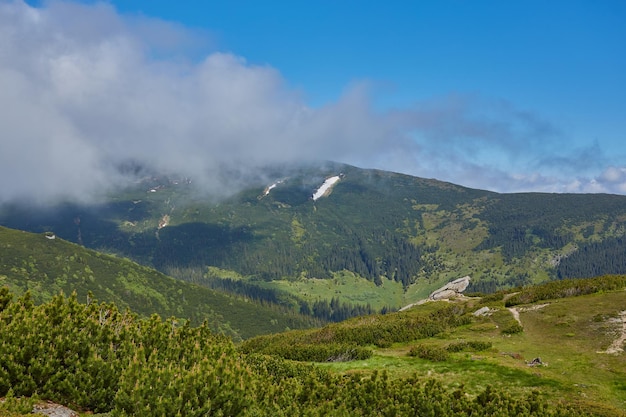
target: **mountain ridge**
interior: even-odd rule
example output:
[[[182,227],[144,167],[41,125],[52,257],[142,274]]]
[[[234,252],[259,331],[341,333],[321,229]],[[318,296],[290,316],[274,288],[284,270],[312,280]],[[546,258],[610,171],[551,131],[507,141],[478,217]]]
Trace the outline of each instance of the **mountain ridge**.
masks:
[[[0,224],[37,232],[52,231],[69,240],[82,241],[85,246],[120,254],[179,278],[207,283],[220,277],[207,278],[207,267],[214,267],[237,274],[249,283],[269,291],[287,291],[296,297],[307,286],[308,301],[338,297],[343,301],[397,308],[423,298],[441,284],[466,275],[473,277],[469,291],[491,292],[503,288],[557,279],[626,272],[625,242],[626,196],[604,194],[498,193],[468,188],[445,182],[378,170],[367,170],[336,163],[321,166],[287,170],[275,169],[258,178],[253,186],[225,199],[213,200],[199,193],[189,182],[153,177],[132,188],[111,195],[105,203],[98,205],[58,205],[52,210],[28,210],[18,207],[0,209]],[[333,283],[345,280],[348,275],[365,285],[370,282],[375,284],[374,295],[353,296]],[[329,195],[313,200],[313,196],[328,178],[339,177]],[[402,296],[396,295],[396,284],[401,287]],[[330,282],[332,289],[322,288]]]

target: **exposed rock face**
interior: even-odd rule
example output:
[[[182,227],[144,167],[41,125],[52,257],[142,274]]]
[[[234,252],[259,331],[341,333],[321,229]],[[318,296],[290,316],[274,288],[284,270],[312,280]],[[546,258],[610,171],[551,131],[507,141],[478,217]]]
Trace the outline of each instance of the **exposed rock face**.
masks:
[[[466,276],[450,282],[439,289],[433,292],[429,297],[430,300],[440,300],[454,298],[462,296],[462,292],[466,289],[469,284],[470,280],[470,276]]]
[[[78,413],[68,408],[61,405],[50,402],[46,402],[35,405],[33,412],[35,414],[39,414],[51,417],[79,417]]]
[[[485,306],[477,310],[473,313],[474,316],[479,317],[491,315],[491,310],[490,308]]]
[[[450,282],[429,295],[428,299],[422,300],[416,303],[412,303],[401,308],[399,311],[405,311],[417,305],[420,305],[429,301],[445,300],[462,296],[462,292],[466,289],[469,284],[470,279],[469,275]]]

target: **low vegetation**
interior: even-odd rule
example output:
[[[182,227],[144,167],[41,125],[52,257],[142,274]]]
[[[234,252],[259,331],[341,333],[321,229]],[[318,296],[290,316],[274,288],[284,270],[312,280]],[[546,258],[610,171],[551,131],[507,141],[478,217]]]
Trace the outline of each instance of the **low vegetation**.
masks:
[[[365,359],[372,355],[369,346],[386,347],[392,344],[433,337],[445,332],[454,327],[469,323],[471,319],[465,312],[462,306],[439,303],[444,305],[416,311],[366,316],[328,325],[320,329],[315,329],[287,332],[275,335],[260,336],[244,341],[240,347],[241,351],[247,353],[264,353],[273,354],[292,360],[294,351],[299,353],[303,351],[302,346],[308,346],[310,356],[299,356],[299,360],[323,362],[330,361],[335,355],[318,355],[318,351],[325,351],[331,347],[337,347],[336,352],[340,358],[343,352],[353,359]]]
[[[205,322],[214,332],[226,334],[237,340],[261,334],[278,332],[288,329],[306,328],[319,325],[320,321],[272,303],[259,303],[215,291],[202,286],[174,279],[159,272],[126,259],[103,254],[68,242],[50,234],[34,234],[0,227],[0,286],[6,285],[17,295],[30,290],[34,303],[46,302],[61,291],[69,294],[75,291],[80,300],[87,301],[89,292],[99,300],[113,302],[121,309],[129,308],[145,317],[157,312],[162,318],[174,316],[181,317],[195,325]]]
[[[462,299],[454,302],[430,302],[402,312],[356,318],[315,330],[294,331],[281,334],[256,337],[243,342],[239,348],[242,353],[259,352],[285,358],[290,346],[303,345],[314,346],[348,341],[352,346],[371,350],[371,356],[361,360],[334,361],[323,358],[319,366],[347,376],[357,373],[365,376],[387,369],[390,379],[403,381],[416,375],[418,379],[434,378],[451,392],[460,388],[469,396],[479,396],[487,386],[514,396],[528,395],[537,389],[554,403],[566,403],[583,413],[604,416],[622,416],[626,410],[626,393],[623,382],[626,378],[626,356],[622,353],[609,353],[607,349],[620,339],[622,320],[620,312],[626,311],[626,276],[604,276],[591,279],[570,280],[520,288],[487,296]],[[513,307],[508,304],[515,297],[520,297],[530,303]],[[489,307],[484,315],[473,315],[480,307]],[[517,310],[518,320],[511,312],[512,307]],[[528,300],[536,300],[542,304],[533,304]],[[307,361],[318,360],[311,355]]]
[[[620,290],[626,287],[626,275],[606,275],[590,279],[571,279],[558,281],[554,281],[540,285],[527,287],[507,298],[505,302],[506,307],[521,304],[532,303],[543,300],[555,299],[590,294],[606,291]]]
[[[205,324],[195,327],[172,319],[162,320],[157,316],[141,318],[127,311],[122,312],[113,305],[91,299],[89,304],[80,304],[75,296],[56,295],[47,303],[35,306],[29,292],[17,298],[5,287],[0,292],[0,395],[8,398],[0,407],[9,415],[20,415],[37,399],[50,400],[77,408],[84,412],[106,413],[111,416],[175,416],[237,415],[246,416],[392,416],[418,415],[423,416],[541,416],[596,415],[590,410],[586,411],[577,405],[555,401],[536,390],[514,393],[502,388],[487,386],[474,393],[461,386],[451,387],[436,379],[414,375],[391,375],[385,371],[337,373],[304,363],[288,361],[277,356],[242,352],[227,338],[213,333]],[[449,331],[452,324],[460,329],[471,325],[456,322],[466,314],[452,307],[429,306],[426,312],[412,314],[411,320],[435,320],[439,315],[446,324],[441,327]],[[337,337],[367,343],[361,330],[350,331],[347,324],[345,330],[335,329]],[[383,318],[388,328],[394,318],[399,319],[398,328],[407,323],[399,313]],[[450,350],[482,349],[487,346],[468,342]],[[327,330],[316,336],[329,335]]]

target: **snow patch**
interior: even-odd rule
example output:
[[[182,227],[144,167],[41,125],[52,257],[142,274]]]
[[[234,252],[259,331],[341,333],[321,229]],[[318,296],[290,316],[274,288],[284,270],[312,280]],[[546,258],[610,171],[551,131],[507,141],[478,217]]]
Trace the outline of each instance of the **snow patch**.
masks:
[[[327,196],[330,192],[335,184],[340,180],[341,176],[337,175],[332,177],[327,178],[324,182],[312,196],[312,199],[315,201],[324,196]]]
[[[282,183],[283,183],[284,180],[279,180],[265,188],[263,195],[263,197],[267,196],[270,192],[272,189],[276,188],[276,186]]]

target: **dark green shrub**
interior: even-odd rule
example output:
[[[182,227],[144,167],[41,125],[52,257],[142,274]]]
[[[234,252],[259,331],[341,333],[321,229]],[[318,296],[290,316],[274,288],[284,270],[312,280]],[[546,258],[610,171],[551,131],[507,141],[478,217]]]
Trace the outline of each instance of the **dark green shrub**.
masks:
[[[379,339],[379,340],[375,342],[375,345],[380,348],[387,348],[391,347],[392,343],[390,341],[383,339]]]
[[[258,353],[274,355],[287,359],[304,362],[345,362],[355,360],[369,359],[372,355],[371,349],[351,344],[340,344],[336,343],[322,344],[316,344],[296,343],[292,344],[286,343],[282,343],[269,346]]]
[[[477,351],[484,351],[492,348],[492,346],[493,346],[491,342],[477,341],[469,341],[468,343],[470,347],[470,350]]]
[[[502,301],[507,292],[508,291],[499,291],[492,294],[484,295],[481,299],[480,304],[486,304],[495,302]]]
[[[601,277],[582,279],[570,279],[558,281],[553,281],[539,285],[525,288],[505,301],[505,306],[508,307],[523,304],[531,303],[543,300],[554,299],[597,293],[604,291],[610,291],[623,289],[626,285],[626,275],[606,275]]]
[[[409,352],[409,356],[413,356],[437,362],[446,361],[448,358],[448,352],[443,348],[435,346],[429,346],[421,344],[415,346],[411,348]]]
[[[32,397],[15,397],[12,389],[9,389],[4,399],[0,400],[0,415],[4,416],[6,412],[7,413],[15,413],[15,415],[23,415],[31,413],[33,410],[34,406],[38,401],[36,394]]]
[[[523,332],[523,326],[516,322],[502,329],[502,333],[505,334],[515,334]]]

